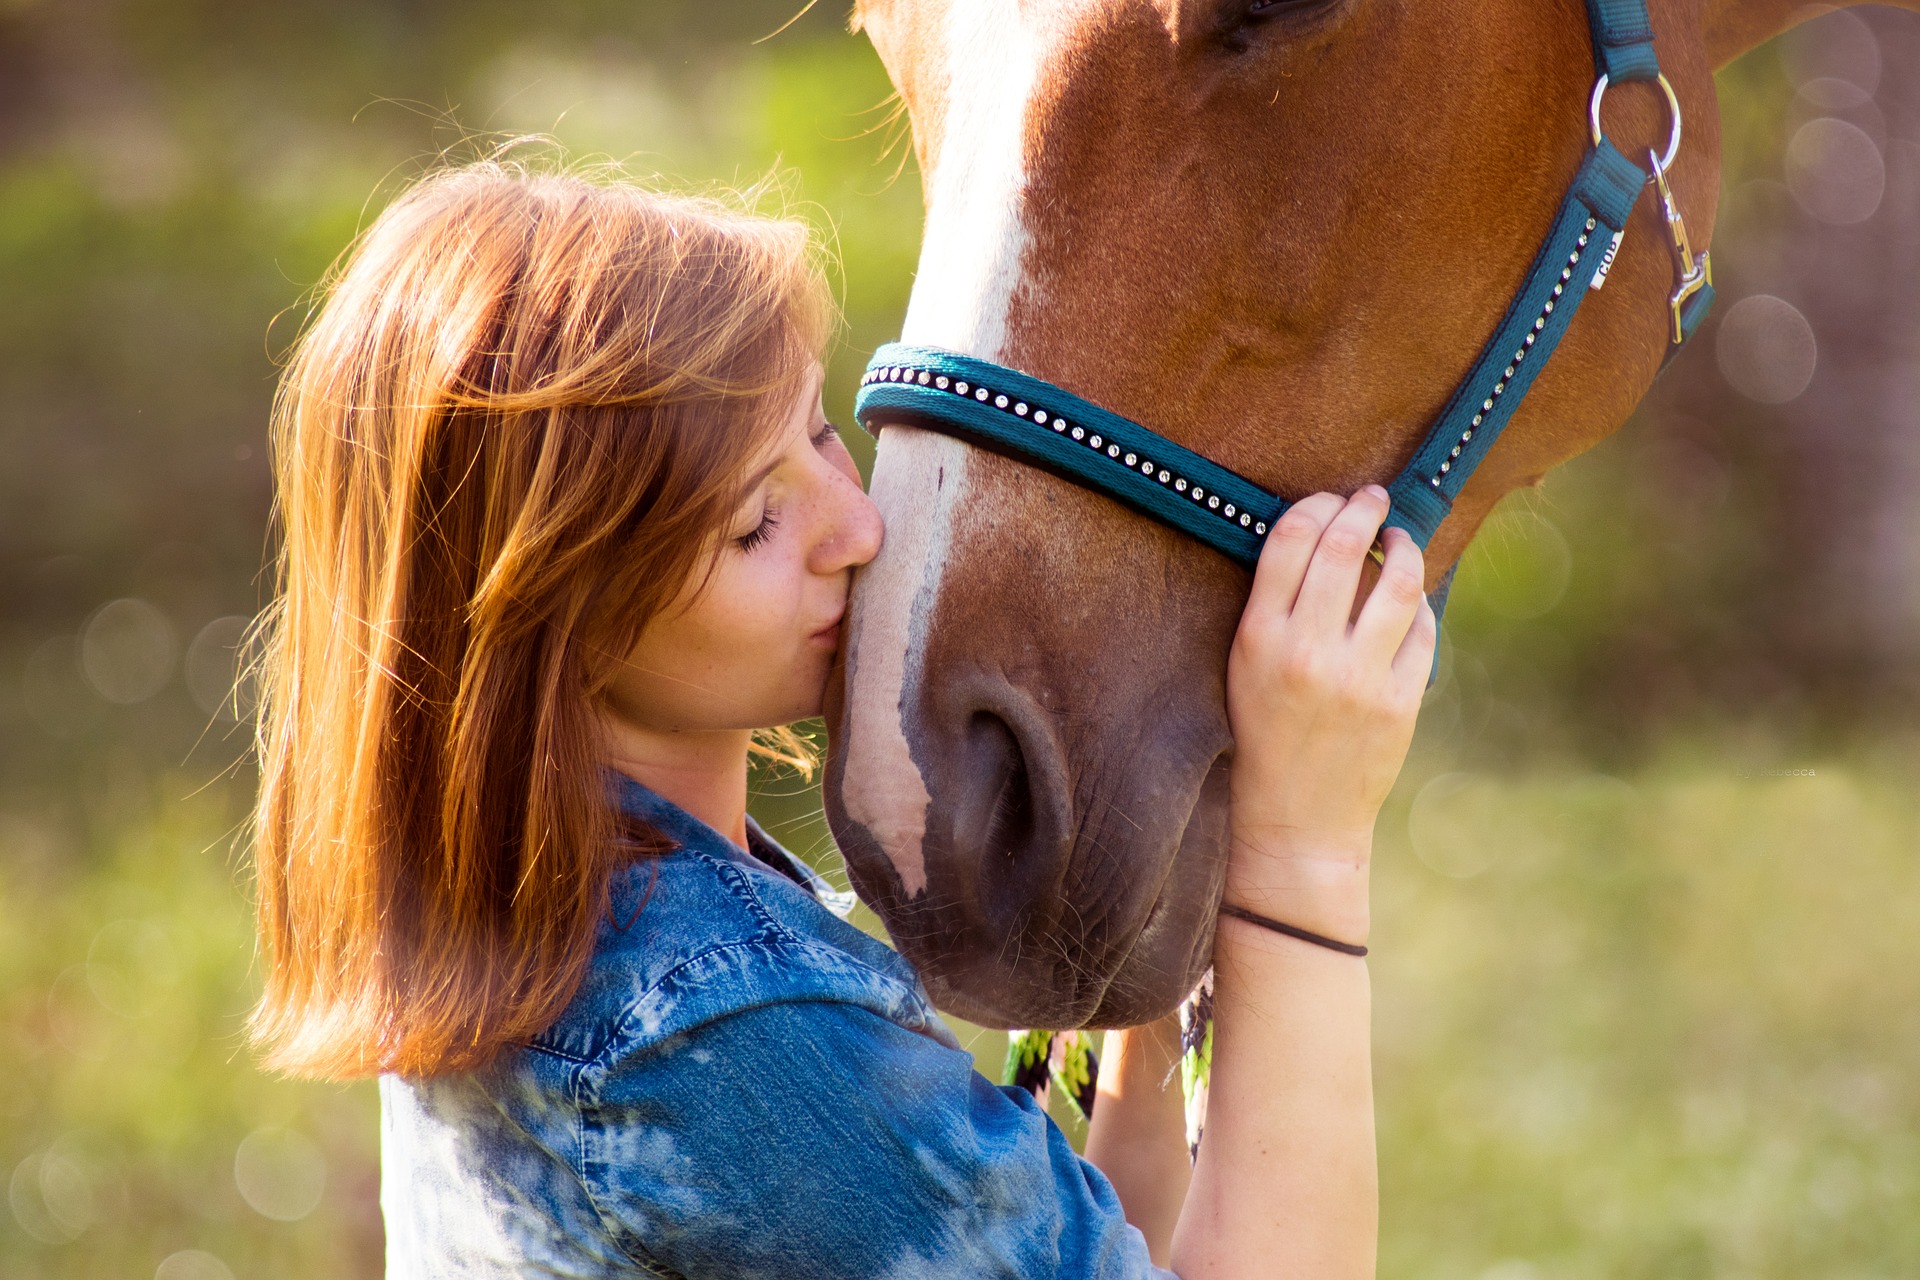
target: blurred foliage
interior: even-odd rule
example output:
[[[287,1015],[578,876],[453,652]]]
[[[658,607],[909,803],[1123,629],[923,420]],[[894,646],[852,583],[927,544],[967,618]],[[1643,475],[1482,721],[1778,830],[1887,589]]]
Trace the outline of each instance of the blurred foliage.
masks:
[[[0,273],[8,282],[0,319],[0,556],[0,663],[25,675],[0,686],[0,765],[7,783],[46,797],[77,769],[187,757],[205,721],[179,681],[124,715],[102,707],[82,677],[78,647],[96,607],[122,596],[145,600],[164,615],[155,644],[184,652],[208,623],[258,608],[269,498],[262,433],[279,354],[297,331],[311,289],[381,198],[442,155],[472,155],[513,134],[550,133],[573,158],[610,157],[666,182],[747,184],[779,168],[790,208],[816,222],[829,242],[856,245],[841,282],[850,327],[829,391],[844,406],[860,359],[897,322],[917,243],[918,185],[885,156],[890,88],[868,45],[845,35],[841,14],[812,10],[772,42],[754,44],[794,15],[786,0],[726,6],[562,4],[531,11],[504,5],[289,4],[270,7],[92,3],[0,6],[0,45],[20,72],[0,106]]]
[[[245,736],[231,698],[235,642],[260,602],[269,498],[262,436],[276,368],[315,283],[384,196],[436,159],[529,131],[676,183],[748,183],[779,168],[778,202],[816,223],[837,251],[848,324],[831,366],[828,409],[844,415],[864,352],[896,331],[918,248],[919,191],[879,65],[838,6],[812,8],[772,40],[799,2],[443,0],[0,0],[0,618],[0,1098],[0,1275],[208,1280],[378,1274],[377,1107],[370,1089],[293,1086],[254,1071],[239,1031],[253,982],[239,832],[250,792]],[[1835,578],[1790,514],[1841,500],[1810,482],[1807,403],[1761,403],[1741,390],[1737,344],[1708,330],[1626,430],[1505,507],[1467,557],[1449,614],[1442,673],[1381,837],[1378,982],[1386,1275],[1479,1277],[1891,1275],[1920,1271],[1914,1133],[1920,1045],[1912,1034],[1919,748],[1902,733],[1888,666],[1845,662],[1777,621],[1830,615],[1807,585]],[[1916,203],[1894,180],[1920,153],[1920,136],[1894,106],[1811,106],[1807,47],[1753,54],[1723,76],[1729,200],[1716,248],[1725,304],[1766,291],[1829,323],[1791,278],[1796,255],[1855,236],[1914,240]],[[1805,212],[1783,150],[1821,112],[1854,121],[1885,150],[1889,192],[1877,216],[1840,229]],[[811,788],[770,775],[754,801],[768,827],[843,882]],[[1880,96],[1911,94],[1920,58],[1895,53],[1920,25],[1875,19],[1890,61]],[[1911,331],[1869,314],[1912,369]],[[1001,1049],[977,1034],[989,1071]]]
[[[238,1028],[254,993],[248,972],[253,932],[221,839],[236,818],[224,792],[184,799],[195,780],[169,771],[152,779],[148,795],[115,797],[138,818],[109,817],[69,844],[70,835],[13,818],[0,833],[9,854],[0,865],[0,1108],[0,1143],[10,1216],[0,1235],[0,1275],[47,1277],[148,1276],[177,1253],[161,1280],[221,1280],[222,1273],[261,1277],[378,1275],[383,1244],[377,1206],[377,1099],[370,1088],[293,1087],[252,1070]]]
[[[0,449],[0,853],[0,1181],[0,1275],[211,1279],[379,1274],[377,1102],[371,1089],[289,1085],[254,1070],[240,1030],[255,985],[240,841],[251,784],[246,735],[230,693],[240,632],[261,602],[269,499],[263,434],[279,356],[298,329],[312,288],[383,197],[426,166],[524,134],[549,134],[572,160],[616,159],[637,175],[679,185],[748,184],[779,170],[770,203],[812,220],[846,263],[838,282],[849,323],[833,365],[829,401],[845,406],[862,357],[896,325],[918,242],[919,188],[887,151],[890,89],[868,45],[845,34],[843,12],[812,11],[771,42],[754,44],[794,16],[786,3],[345,4],[91,3],[0,4]]]
[[[1673,740],[1639,770],[1619,775],[1553,767],[1506,775],[1458,769],[1459,762],[1417,757],[1382,820],[1376,858],[1375,1014],[1384,1226],[1381,1275],[1424,1280],[1666,1280],[1914,1275],[1920,1266],[1920,1033],[1920,976],[1912,941],[1920,935],[1920,796],[1913,787],[1920,737],[1781,762],[1778,741],[1753,737]]]
[[[1719,305],[1622,431],[1508,501],[1464,560],[1446,625],[1464,691],[1487,690],[1494,701],[1483,726],[1468,728],[1478,747],[1516,761],[1560,748],[1615,761],[1643,756],[1675,731],[1730,721],[1764,723],[1801,744],[1837,744],[1868,725],[1899,730],[1920,710],[1920,402],[1920,22],[1913,14],[1867,8],[1831,13],[1733,64],[1719,77],[1724,151],[1722,211],[1712,241]]]

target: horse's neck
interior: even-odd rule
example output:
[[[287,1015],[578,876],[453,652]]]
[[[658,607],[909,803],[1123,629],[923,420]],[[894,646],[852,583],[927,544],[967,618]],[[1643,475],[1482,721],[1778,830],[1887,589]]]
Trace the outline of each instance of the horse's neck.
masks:
[[[1826,11],[1824,6],[1807,5],[1804,0],[1669,0],[1663,8],[1673,12],[1673,18],[1698,22],[1711,65],[1716,71],[1743,54],[1804,21]],[[1883,0],[1894,6],[1920,11],[1920,0]],[[1655,21],[1658,28],[1663,14],[1656,8]],[[1841,0],[1843,7],[1851,0]]]

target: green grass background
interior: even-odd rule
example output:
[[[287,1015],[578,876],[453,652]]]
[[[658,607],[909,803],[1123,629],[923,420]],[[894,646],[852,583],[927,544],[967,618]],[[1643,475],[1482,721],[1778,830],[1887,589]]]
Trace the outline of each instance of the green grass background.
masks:
[[[828,408],[845,419],[863,356],[897,327],[918,244],[919,184],[888,123],[887,85],[869,49],[823,11],[764,45],[785,6],[419,5],[300,3],[275,6],[127,4],[99,32],[146,95],[31,121],[0,157],[0,436],[14,465],[0,485],[0,1013],[0,1276],[51,1280],[320,1280],[380,1273],[376,1107],[373,1088],[287,1084],[254,1070],[240,1028],[256,985],[241,842],[250,786],[243,729],[191,699],[179,658],[161,691],[133,706],[93,696],[70,655],[100,603],[129,596],[154,603],[184,645],[210,621],[257,609],[267,498],[261,455],[272,358],[298,324],[302,297],[380,197],[469,130],[551,132],[575,155],[606,154],[679,181],[745,182],[781,166],[787,201],[835,246],[849,323],[832,365]],[[1751,580],[1753,513],[1768,501],[1734,468],[1715,512],[1658,463],[1668,427],[1657,409],[1502,512],[1460,572],[1439,683],[1378,837],[1375,947],[1384,1275],[1407,1280],[1886,1279],[1920,1273],[1920,738],[1894,717],[1834,714],[1780,689],[1752,703],[1614,693],[1647,686],[1616,644],[1625,627],[1667,636],[1673,650],[1746,652],[1714,603]],[[1765,52],[1724,76],[1732,185],[1776,165],[1786,90]],[[837,877],[815,793],[790,777],[768,777],[754,807],[778,835]],[[62,21],[51,7],[14,3],[0,22]],[[963,1028],[991,1072],[1002,1054],[996,1036]],[[1771,429],[1761,410],[1727,431]]]

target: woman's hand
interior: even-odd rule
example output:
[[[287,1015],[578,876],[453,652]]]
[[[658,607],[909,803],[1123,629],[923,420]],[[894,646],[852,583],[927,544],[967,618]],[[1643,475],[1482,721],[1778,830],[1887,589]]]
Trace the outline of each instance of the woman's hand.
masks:
[[[1376,585],[1356,615],[1355,604],[1365,558],[1390,508],[1385,490],[1371,485],[1349,500],[1321,493],[1292,506],[1268,537],[1228,661],[1227,706],[1236,744],[1230,784],[1231,852],[1225,901],[1346,941],[1363,942],[1367,931],[1366,880],[1374,820],[1403,763],[1431,664],[1438,626],[1425,596],[1423,555],[1403,529],[1386,529],[1385,558]]]

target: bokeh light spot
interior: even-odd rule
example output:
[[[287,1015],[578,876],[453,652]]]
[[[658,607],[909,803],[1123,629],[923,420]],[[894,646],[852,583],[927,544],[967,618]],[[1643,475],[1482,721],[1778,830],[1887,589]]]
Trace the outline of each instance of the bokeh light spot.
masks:
[[[218,1256],[201,1250],[187,1249],[168,1255],[156,1268],[154,1280],[234,1280],[234,1273]]]
[[[325,1157],[308,1139],[292,1130],[263,1128],[248,1135],[236,1148],[233,1178],[242,1197],[256,1212],[275,1221],[292,1222],[305,1218],[318,1206],[324,1191],[327,1172]]]
[[[1807,214],[1832,225],[1850,225],[1866,221],[1878,210],[1886,189],[1886,164],[1879,146],[1863,129],[1846,121],[1824,117],[1807,122],[1795,132],[1786,149],[1785,171],[1788,187]]]
[[[25,1158],[16,1166],[9,1180],[8,1193],[10,1209],[16,1222],[27,1235],[44,1243],[61,1244],[73,1239],[79,1232],[70,1230],[53,1216],[46,1203],[41,1184],[44,1157],[37,1153]]]
[[[142,703],[157,694],[171,679],[179,653],[174,628],[164,614],[153,605],[140,599],[124,598],[109,602],[94,613],[81,634],[81,669],[100,696],[111,703],[128,704]]]
[[[1799,86],[1799,93],[1808,102],[1821,110],[1851,110],[1864,106],[1873,100],[1872,95],[1851,81],[1836,77],[1824,76],[1814,78]]]
[[[1786,403],[1800,396],[1811,381],[1817,365],[1817,341],[1805,316],[1790,303],[1773,295],[1757,294],[1741,299],[1727,310],[1716,335],[1716,357],[1722,374],[1737,392],[1760,403]]]
[[[1488,839],[1475,800],[1478,779],[1472,773],[1452,772],[1439,774],[1424,785],[1414,799],[1408,815],[1409,839],[1417,856],[1429,868],[1452,879],[1468,879],[1485,873],[1499,862],[1501,843]]]
[[[240,652],[250,620],[239,615],[215,618],[198,632],[188,647],[185,660],[185,677],[189,693],[200,710],[206,714],[232,720],[252,710],[244,689],[240,687]]]
[[[1837,8],[1788,32],[1779,42],[1783,68],[1796,88],[1823,107],[1854,105],[1858,103],[1823,103],[1815,94],[1835,92],[1832,82],[1843,82],[1869,98],[1879,87],[1884,66],[1879,40],[1872,28],[1857,15]]]
[[[1520,1259],[1507,1259],[1493,1265],[1481,1273],[1478,1280],[1543,1280],[1542,1273],[1530,1262]]]
[[[72,1236],[77,1236],[96,1223],[99,1217],[99,1206],[94,1180],[86,1164],[57,1145],[42,1158],[39,1171],[40,1192],[50,1217]]]

